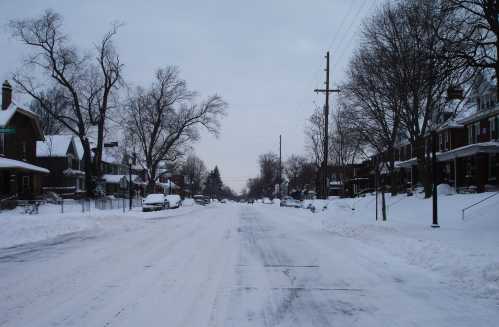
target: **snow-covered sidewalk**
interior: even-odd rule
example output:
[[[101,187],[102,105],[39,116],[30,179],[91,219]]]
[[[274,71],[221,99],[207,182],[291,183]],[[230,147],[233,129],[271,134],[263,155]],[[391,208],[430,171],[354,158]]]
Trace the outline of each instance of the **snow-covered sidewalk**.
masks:
[[[439,229],[431,228],[432,218],[432,199],[423,199],[420,194],[410,197],[403,195],[392,197],[387,193],[388,217],[387,222],[375,221],[375,196],[352,199],[335,199],[330,201],[327,211],[313,214],[303,210],[289,217],[303,223],[310,224],[339,236],[357,240],[373,248],[380,249],[395,257],[401,258],[408,263],[442,275],[449,286],[463,289],[478,297],[494,298],[499,302],[499,195],[492,198],[466,211],[464,221],[462,217],[462,209],[491,195],[491,193],[461,194],[447,196],[443,195],[439,196]]]
[[[0,248],[16,246],[21,244],[46,240],[63,235],[93,230],[112,229],[120,229],[124,230],[139,227],[143,220],[158,217],[168,217],[185,214],[200,208],[197,206],[187,206],[172,210],[161,211],[142,213],[140,207],[135,208],[131,211],[119,209],[100,210],[93,208],[89,211],[81,213],[81,204],[76,203],[72,204],[66,204],[62,214],[60,205],[48,204],[40,206],[39,210],[39,214],[25,214],[22,207],[11,210],[7,210],[0,213]]]

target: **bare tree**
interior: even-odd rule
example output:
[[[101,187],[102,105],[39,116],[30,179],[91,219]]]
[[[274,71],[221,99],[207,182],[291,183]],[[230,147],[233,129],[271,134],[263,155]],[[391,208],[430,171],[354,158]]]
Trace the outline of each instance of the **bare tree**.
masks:
[[[41,127],[45,135],[52,135],[59,134],[66,130],[66,128],[62,122],[49,113],[52,112],[58,112],[62,114],[69,112],[71,107],[71,103],[69,103],[61,90],[57,88],[52,88],[45,91],[42,91],[39,98],[43,101],[44,105],[42,106],[40,101],[36,100],[32,100],[30,104],[30,110],[36,113],[39,117]],[[50,111],[44,110],[45,107],[51,108]]]
[[[323,112],[320,108],[316,106],[312,114],[307,121],[307,125],[305,128],[305,141],[306,151],[316,169],[315,184],[315,191],[319,194],[321,175],[323,174],[324,150],[323,152],[325,135],[324,132],[324,127],[325,121]],[[328,135],[332,135],[331,130]],[[327,143],[331,146],[331,142]]]
[[[18,87],[33,98],[45,112],[61,123],[69,131],[78,136],[83,146],[84,153],[85,171],[87,191],[89,195],[93,195],[96,178],[101,175],[101,163],[104,140],[104,130],[109,111],[112,107],[114,91],[118,89],[122,80],[121,76],[123,66],[120,61],[113,44],[113,39],[117,32],[118,25],[114,25],[95,46],[95,56],[84,54],[75,47],[70,44],[68,36],[62,32],[62,16],[48,9],[39,17],[9,21],[9,25],[13,36],[17,38],[31,50],[25,61],[24,69],[16,73],[13,78]],[[48,86],[50,88],[57,88],[66,103],[70,104],[68,110],[63,110],[58,106],[50,105],[46,98],[47,91],[43,88]],[[39,72],[42,77],[41,82],[35,78]],[[92,156],[92,138],[94,142],[94,152]]]
[[[415,152],[418,164],[418,172],[422,179],[426,197],[431,197],[431,161],[427,155],[426,146],[426,141],[430,133],[435,131],[442,119],[443,113],[450,110],[454,112],[460,107],[448,103],[447,92],[449,88],[462,86],[472,78],[473,74],[464,58],[449,55],[449,49],[446,42],[439,37],[449,29],[448,22],[455,18],[449,11],[443,9],[438,2],[427,0],[409,0],[394,7],[390,14],[391,33],[387,35],[392,38],[392,45],[388,50],[396,56],[401,80],[407,81],[401,92],[401,123]]]
[[[207,170],[205,164],[200,158],[193,154],[190,154],[181,165],[180,170],[180,174],[187,176],[190,183],[190,187],[193,195],[199,193],[203,184],[207,174]]]
[[[278,185],[280,180],[279,175],[279,159],[278,155],[272,152],[268,152],[260,155],[258,160],[260,168],[260,174],[259,178],[261,185],[263,195],[269,197],[273,197],[276,183]]]
[[[332,114],[332,131],[330,141],[331,159],[334,163],[337,166],[344,170],[350,164],[355,164],[362,155],[362,147],[364,146],[365,142],[363,137],[356,125],[355,121],[351,120],[351,114],[345,103],[340,103],[337,110]],[[343,179],[345,175],[343,172],[340,177],[344,183]]]
[[[315,165],[309,161],[306,157],[297,155],[293,155],[287,159],[284,165],[284,171],[287,177],[288,181],[288,189],[290,190],[295,189],[301,191],[310,188],[310,181],[315,179],[316,172]]]
[[[351,78],[350,92],[354,97],[357,107],[364,109],[355,116],[355,120],[364,125],[363,133],[378,153],[390,156],[381,159],[389,162],[389,170],[393,171],[393,146],[400,137],[408,139],[414,150],[418,163],[419,175],[422,179],[426,197],[431,195],[430,164],[425,149],[425,141],[428,135],[437,125],[443,112],[449,108],[446,98],[446,93],[449,87],[461,85],[469,79],[469,71],[461,58],[453,58],[446,56],[447,52],[446,46],[439,36],[447,27],[449,12],[441,8],[437,2],[430,0],[406,0],[396,3],[390,3],[384,6],[381,11],[365,24],[363,30],[363,45],[352,61],[350,68]]]
[[[126,122],[129,133],[128,137],[132,139],[138,151],[139,163],[147,170],[148,188],[151,190],[161,175],[158,171],[161,163],[175,161],[185,153],[191,143],[199,139],[199,127],[203,128],[217,136],[220,128],[220,117],[225,115],[227,105],[219,95],[212,95],[200,104],[192,103],[195,99],[195,93],[187,89],[185,81],[179,78],[177,67],[170,66],[166,68],[157,70],[154,81],[148,89],[138,88],[133,91],[127,102]]]
[[[499,1],[495,0],[444,0],[442,4],[443,9],[449,18],[445,23],[447,28],[438,30],[438,34],[443,41],[447,50],[446,55],[447,58],[458,58],[464,60],[468,66],[481,70],[486,69],[493,70],[496,77],[499,76],[499,64],[497,56],[499,52],[499,22],[498,18],[499,8]],[[496,90],[496,98],[499,99],[499,83],[497,83]]]

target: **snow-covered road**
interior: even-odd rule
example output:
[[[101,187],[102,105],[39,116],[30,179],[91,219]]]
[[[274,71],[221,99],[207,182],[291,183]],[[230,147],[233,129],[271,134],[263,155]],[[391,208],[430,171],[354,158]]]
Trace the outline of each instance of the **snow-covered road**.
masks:
[[[229,204],[191,210],[175,217],[148,219],[128,230],[87,231],[61,236],[55,239],[0,250],[0,326],[322,326],[495,326],[499,320],[499,306],[489,299],[474,297],[460,289],[450,289],[439,274],[410,265],[399,258],[354,239],[321,229],[319,224],[311,224],[298,214],[299,210],[267,205],[245,205]]]

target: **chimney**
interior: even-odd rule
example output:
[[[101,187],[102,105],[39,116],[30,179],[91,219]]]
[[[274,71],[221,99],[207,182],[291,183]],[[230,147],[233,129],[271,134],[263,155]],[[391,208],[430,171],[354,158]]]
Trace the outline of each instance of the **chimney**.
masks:
[[[2,110],[6,110],[10,105],[12,100],[12,88],[8,81],[6,79],[2,86]]]

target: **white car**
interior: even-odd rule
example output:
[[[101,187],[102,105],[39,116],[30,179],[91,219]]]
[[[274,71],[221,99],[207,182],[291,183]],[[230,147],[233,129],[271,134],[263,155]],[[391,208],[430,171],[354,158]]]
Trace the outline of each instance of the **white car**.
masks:
[[[182,201],[180,196],[176,194],[172,194],[170,195],[166,195],[167,208],[171,209],[178,208],[182,205]]]
[[[302,203],[299,201],[289,196],[285,196],[280,202],[280,206],[283,207],[287,207],[300,208],[302,207]]]
[[[167,206],[167,202],[165,197],[163,194],[157,193],[159,194],[149,194],[142,202],[142,212],[161,210],[165,209]]]

